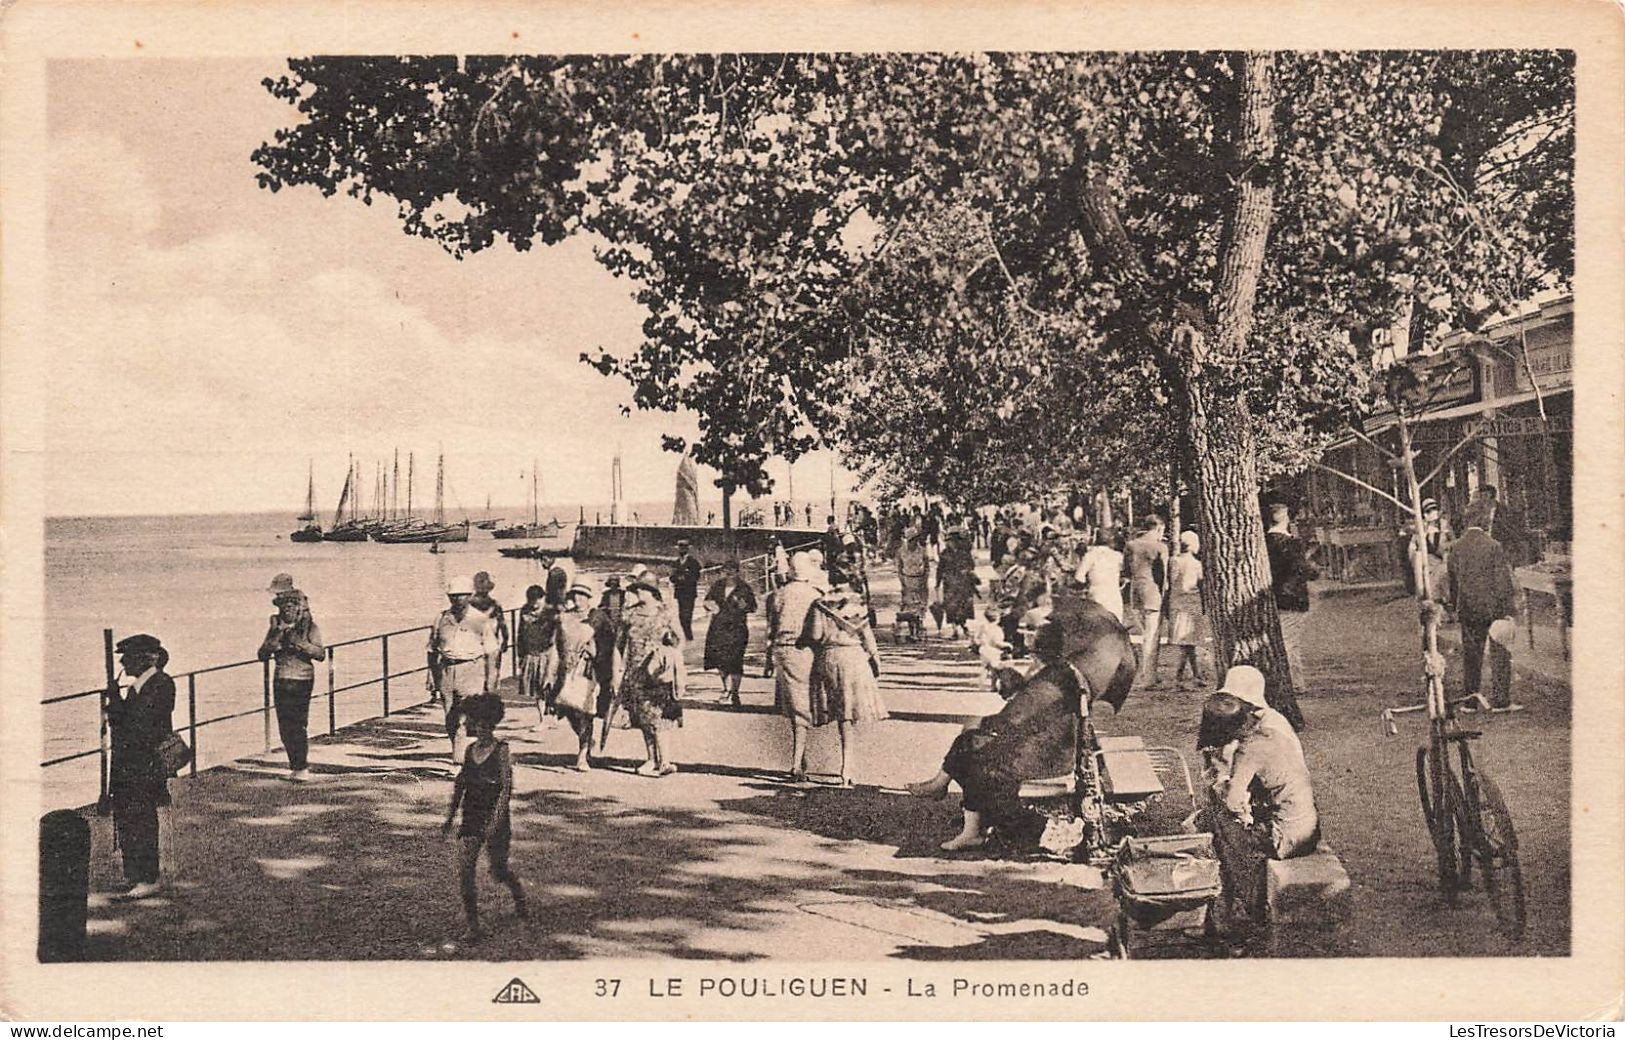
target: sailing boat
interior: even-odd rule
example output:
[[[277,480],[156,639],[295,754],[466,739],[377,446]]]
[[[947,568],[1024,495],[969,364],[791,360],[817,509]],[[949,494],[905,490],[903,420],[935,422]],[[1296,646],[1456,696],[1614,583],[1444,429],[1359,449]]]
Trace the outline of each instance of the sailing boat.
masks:
[[[302,523],[300,529],[289,535],[290,541],[297,542],[320,542],[323,537],[322,529],[316,521],[314,505],[313,461],[307,473],[307,500],[304,512],[297,519]]]
[[[444,512],[444,457],[442,452],[439,458],[436,488],[436,514],[434,523],[407,521],[408,526],[401,526],[379,533],[377,541],[394,544],[417,544],[441,542],[467,542],[470,526],[467,520],[459,524],[446,524]],[[408,497],[410,503],[410,491]]]
[[[492,516],[490,496],[488,494],[485,510],[485,518],[473,525],[481,530],[495,530],[501,524],[501,518]]]
[[[363,542],[369,539],[368,527],[361,523],[356,514],[356,503],[360,496],[355,463],[352,455],[344,487],[334,517],[333,525],[323,536],[323,541],[346,542]],[[350,511],[346,520],[346,508]]]
[[[532,519],[530,524],[520,524],[494,531],[493,537],[500,539],[552,539],[558,537],[561,527],[556,519],[546,524],[539,523],[539,468],[533,459],[533,470],[530,494]]]

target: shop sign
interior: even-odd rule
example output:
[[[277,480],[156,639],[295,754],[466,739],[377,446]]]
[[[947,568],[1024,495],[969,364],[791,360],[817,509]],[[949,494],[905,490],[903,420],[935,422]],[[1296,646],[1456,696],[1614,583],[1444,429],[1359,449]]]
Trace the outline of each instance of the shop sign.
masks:
[[[1478,399],[1477,367],[1469,357],[1462,353],[1453,352],[1414,366],[1416,373],[1423,383],[1431,410],[1470,402]]]
[[[1544,426],[1538,416],[1501,416],[1494,419],[1471,421],[1465,430],[1455,424],[1429,424],[1418,428],[1413,437],[1414,444],[1454,443],[1471,431],[1476,438],[1526,437],[1541,436]],[[1553,415],[1544,424],[1545,433],[1566,434],[1572,431],[1572,421],[1569,415]]]
[[[1566,415],[1551,416],[1544,422],[1537,416],[1502,416],[1484,423],[1479,437],[1517,437],[1540,436],[1543,432],[1556,433],[1570,433],[1572,428],[1571,418]]]
[[[1532,370],[1542,390],[1572,386],[1572,338],[1564,337],[1560,339],[1539,343],[1531,343],[1528,348],[1528,370]],[[1517,357],[1519,347],[1516,341],[1506,341],[1501,348],[1513,353],[1514,357],[1501,359],[1495,367],[1495,387],[1498,397],[1532,390],[1529,376],[1521,357]]]

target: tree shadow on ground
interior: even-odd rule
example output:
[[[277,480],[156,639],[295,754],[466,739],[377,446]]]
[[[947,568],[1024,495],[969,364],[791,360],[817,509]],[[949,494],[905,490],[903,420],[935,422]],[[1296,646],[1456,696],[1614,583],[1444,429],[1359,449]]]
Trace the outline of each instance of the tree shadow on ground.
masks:
[[[922,858],[953,824],[951,804],[921,802],[875,791],[805,790],[746,782],[752,796],[720,806],[698,777],[687,787],[633,786],[613,777],[605,790],[564,790],[524,763],[514,805],[513,867],[525,878],[533,910],[529,922],[512,918],[507,894],[481,870],[481,903],[492,935],[473,946],[445,946],[462,924],[453,866],[455,845],[438,835],[451,793],[448,771],[426,771],[410,751],[398,757],[401,770],[380,771],[373,741],[323,764],[323,782],[296,785],[270,772],[216,769],[178,786],[165,852],[173,882],[161,899],[132,903],[98,894],[92,901],[88,960],[494,959],[575,959],[604,956],[752,960],[780,956],[791,934],[802,957],[882,957],[935,945],[864,917],[925,912],[953,946],[1009,956],[1076,955],[1046,932],[1028,955],[1011,936],[989,937],[971,915],[1022,915],[1055,903],[1057,886],[980,873],[981,865],[945,862],[918,875],[865,869],[895,848]],[[97,820],[96,888],[106,890],[117,874],[107,821]],[[832,899],[844,901],[836,919],[815,910]],[[382,719],[374,725],[402,736],[411,729]],[[672,804],[637,804],[632,796],[670,797]],[[566,757],[525,754],[541,765]],[[923,885],[935,907],[910,890]],[[743,771],[707,770],[725,779]]]

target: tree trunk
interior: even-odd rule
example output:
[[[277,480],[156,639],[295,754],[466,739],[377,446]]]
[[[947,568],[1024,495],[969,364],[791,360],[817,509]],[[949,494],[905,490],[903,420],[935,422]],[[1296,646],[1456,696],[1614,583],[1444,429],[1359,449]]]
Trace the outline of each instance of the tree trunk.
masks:
[[[731,499],[735,489],[731,485],[725,484],[722,487],[722,525],[724,530],[732,529],[731,517]]]
[[[1177,388],[1185,425],[1186,472],[1196,491],[1198,531],[1203,543],[1207,606],[1216,642],[1216,666],[1220,671],[1241,660],[1258,667],[1268,679],[1267,700],[1297,727],[1302,725],[1271,587],[1267,547],[1258,506],[1258,478],[1251,416],[1243,393],[1226,378],[1229,366],[1246,352],[1273,212],[1274,120],[1273,60],[1268,54],[1251,53],[1234,58],[1238,90],[1234,127],[1234,202],[1223,227],[1217,285],[1207,315],[1176,299],[1154,280],[1122,224],[1104,172],[1080,161],[1079,229],[1096,264],[1114,274],[1130,313],[1137,313],[1145,347],[1156,355]]]
[[[1273,214],[1273,191],[1268,173],[1274,157],[1273,57],[1255,52],[1239,57],[1240,88],[1236,152],[1237,188],[1221,247],[1218,284],[1212,302],[1211,340],[1195,335],[1177,360],[1184,370],[1187,435],[1196,480],[1199,527],[1209,562],[1204,575],[1210,586],[1218,667],[1246,660],[1267,676],[1267,701],[1301,729],[1302,724],[1272,591],[1267,546],[1258,505],[1258,478],[1251,417],[1244,395],[1222,384],[1223,366],[1205,362],[1236,359],[1247,351],[1257,289]]]

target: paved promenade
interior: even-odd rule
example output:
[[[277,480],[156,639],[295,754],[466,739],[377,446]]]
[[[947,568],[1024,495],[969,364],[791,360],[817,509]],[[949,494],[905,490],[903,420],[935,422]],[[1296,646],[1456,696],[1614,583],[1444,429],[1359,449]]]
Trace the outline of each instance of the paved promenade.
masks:
[[[532,919],[514,920],[504,891],[481,874],[481,900],[492,935],[472,947],[450,942],[461,926],[451,845],[438,837],[451,789],[444,732],[433,709],[419,707],[312,743],[314,784],[287,783],[278,752],[177,781],[164,854],[173,876],[165,897],[137,904],[93,895],[90,955],[98,959],[552,959],[622,957],[857,959],[1082,958],[1099,955],[1114,906],[1096,870],[1083,866],[942,856],[935,845],[958,826],[958,794],[938,804],[907,798],[896,786],[931,774],[962,722],[998,707],[966,647],[933,639],[921,647],[883,645],[883,694],[895,718],[862,729],[857,789],[788,786],[781,779],[789,748],[787,726],[771,709],[771,686],[752,657],[741,710],[707,705],[721,691],[715,675],[693,673],[686,724],[673,735],[680,774],[655,781],[632,774],[643,750],[637,733],[615,733],[604,768],[577,774],[568,728],[537,728],[534,712],[512,700],[501,734],[516,751],[514,864],[533,894]],[[1518,824],[1529,891],[1530,936],[1520,947],[1499,939],[1482,892],[1448,909],[1436,893],[1431,850],[1417,807],[1411,761],[1426,724],[1407,722],[1400,738],[1380,734],[1379,709],[1416,697],[1415,609],[1386,590],[1365,590],[1317,599],[1308,636],[1304,743],[1328,840],[1338,849],[1354,883],[1355,918],[1340,930],[1308,936],[1285,952],[1320,956],[1562,954],[1568,951],[1570,690],[1553,668],[1518,666],[1519,697],[1530,711],[1486,721],[1478,758],[1499,780]],[[1099,719],[1100,730],[1192,752],[1202,690],[1135,690],[1121,715]],[[97,820],[93,886],[108,889],[118,878],[109,824]],[[838,749],[832,727],[815,734],[812,769],[833,773]],[[883,628],[894,591],[882,580],[878,588]]]

